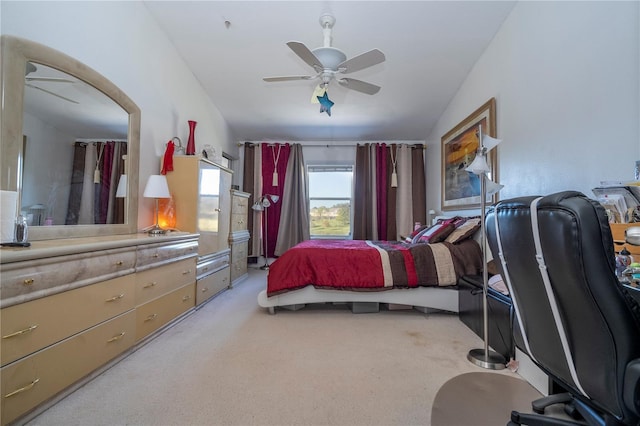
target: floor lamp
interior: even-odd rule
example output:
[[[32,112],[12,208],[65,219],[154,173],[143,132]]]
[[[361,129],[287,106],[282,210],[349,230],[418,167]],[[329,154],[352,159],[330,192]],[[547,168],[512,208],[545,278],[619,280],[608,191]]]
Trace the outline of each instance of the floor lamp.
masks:
[[[277,203],[279,199],[278,195],[265,194],[255,203],[253,204],[252,209],[255,211],[263,211],[265,216],[264,221],[264,227],[263,231],[264,239],[264,252],[265,264],[259,268],[265,270],[269,270],[268,255],[268,231],[267,210],[271,205]]]
[[[486,229],[485,219],[486,211],[486,199],[487,195],[491,195],[501,190],[503,186],[488,179],[486,175],[490,170],[486,159],[488,152],[499,144],[502,141],[482,134],[482,127],[480,124],[478,133],[480,145],[473,161],[465,170],[468,172],[478,175],[480,183],[481,235],[481,242],[483,261],[483,321],[484,347],[481,349],[473,349],[467,354],[467,359],[478,366],[488,369],[497,370],[505,368],[506,360],[502,355],[493,351],[489,350],[488,303],[488,279],[487,262]]]

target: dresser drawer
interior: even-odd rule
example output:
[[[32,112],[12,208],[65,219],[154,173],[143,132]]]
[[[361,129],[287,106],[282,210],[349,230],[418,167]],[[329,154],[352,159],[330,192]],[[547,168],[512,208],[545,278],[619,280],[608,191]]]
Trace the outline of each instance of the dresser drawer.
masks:
[[[231,216],[231,232],[235,232],[248,229],[247,228],[247,215],[245,214],[241,214],[233,213]]]
[[[137,253],[137,262],[136,266],[138,270],[142,270],[157,266],[180,259],[198,256],[198,240],[194,239],[187,241],[170,244],[164,243],[156,243],[139,246]]]
[[[234,195],[232,199],[232,213],[243,214],[247,215],[248,211],[248,197],[241,196],[237,195]]]
[[[198,279],[196,286],[196,305],[199,305],[215,295],[228,288],[230,284],[229,268],[227,267],[216,272]]]
[[[125,248],[82,253],[73,255],[52,257],[29,261],[1,264],[2,284],[2,300],[1,307],[5,307],[84,286],[135,272],[136,254],[135,248]]]
[[[1,365],[4,365],[120,314],[134,308],[134,274],[124,276],[76,289],[6,308],[0,309],[0,326],[2,350],[0,354]]]
[[[135,314],[133,310],[75,336],[6,366],[0,370],[2,395],[1,406],[2,425],[12,421],[82,378],[131,347],[134,343],[135,325]]]
[[[239,243],[234,243],[232,247],[232,254],[231,277],[232,282],[239,278],[247,273],[248,242],[243,242]]]
[[[140,340],[169,322],[181,314],[187,311],[195,306],[195,283],[192,283],[136,308],[136,341]]]
[[[229,253],[221,256],[198,262],[197,269],[197,277],[200,278],[209,275],[213,272],[226,267],[230,264],[230,258]]]
[[[141,305],[147,302],[163,295],[173,290],[195,281],[196,273],[196,258],[194,257],[140,272],[136,274],[136,281],[135,300],[136,305]]]

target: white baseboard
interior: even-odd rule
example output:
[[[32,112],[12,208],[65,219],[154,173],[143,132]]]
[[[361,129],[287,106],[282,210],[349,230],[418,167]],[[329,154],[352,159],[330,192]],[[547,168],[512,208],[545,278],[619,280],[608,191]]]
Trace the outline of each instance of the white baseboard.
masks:
[[[533,362],[528,355],[516,348],[516,359],[518,362],[518,368],[517,373],[541,393],[545,396],[549,396],[549,377],[536,365]]]

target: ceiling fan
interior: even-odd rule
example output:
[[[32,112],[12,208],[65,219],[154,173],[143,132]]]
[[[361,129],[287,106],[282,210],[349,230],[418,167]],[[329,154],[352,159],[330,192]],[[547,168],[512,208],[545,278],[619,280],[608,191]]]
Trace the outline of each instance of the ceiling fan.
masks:
[[[27,62],[26,68],[25,79],[25,86],[31,88],[35,89],[56,97],[60,98],[64,100],[75,104],[79,104],[79,102],[56,93],[46,89],[33,84],[33,82],[44,82],[67,83],[74,83],[74,81],[68,79],[56,77],[31,77],[28,75],[36,71],[37,71],[37,67],[31,62]]]
[[[385,61],[385,55],[378,49],[371,50],[349,59],[342,51],[331,46],[331,32],[336,20],[331,14],[323,14],[319,20],[323,29],[324,43],[322,47],[311,50],[301,42],[293,41],[288,42],[287,45],[291,50],[316,71],[316,75],[269,77],[262,78],[267,82],[276,82],[296,80],[308,80],[321,79],[320,87],[326,90],[330,82],[335,79],[341,86],[367,94],[372,95],[377,93],[381,87],[361,80],[338,76],[342,74],[347,74],[367,68]]]

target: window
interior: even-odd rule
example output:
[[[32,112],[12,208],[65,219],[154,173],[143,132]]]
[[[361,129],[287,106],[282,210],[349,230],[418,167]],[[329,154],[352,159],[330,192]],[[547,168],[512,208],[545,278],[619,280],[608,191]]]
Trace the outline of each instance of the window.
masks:
[[[308,166],[310,221],[310,238],[349,238],[351,234],[351,218],[353,166]]]

